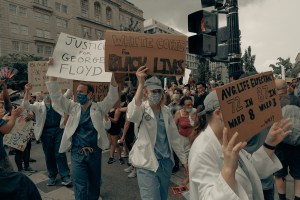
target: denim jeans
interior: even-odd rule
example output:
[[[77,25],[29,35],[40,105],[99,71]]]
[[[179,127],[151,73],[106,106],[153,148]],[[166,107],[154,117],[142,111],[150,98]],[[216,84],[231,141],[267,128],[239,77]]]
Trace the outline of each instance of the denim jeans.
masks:
[[[100,195],[101,175],[101,168],[102,150],[99,148],[93,148],[93,152],[86,152],[86,154],[80,152],[80,148],[72,147],[71,155],[72,161],[72,170],[74,182],[73,181],[74,186],[75,200],[98,200]]]
[[[274,200],[274,191],[275,193],[274,189],[274,185],[273,187],[269,189],[265,189],[263,190],[264,198],[266,200]]]
[[[69,177],[69,173],[70,173],[68,166],[66,155],[65,153],[59,153],[59,149],[62,137],[63,131],[62,129],[58,128],[52,128],[50,129],[44,129],[41,138],[43,149],[45,156],[48,173],[49,178],[56,178],[58,171],[62,179],[67,178]]]
[[[164,159],[158,160],[159,164],[159,169],[155,172],[149,170],[138,168],[136,169],[137,173],[138,184],[139,186],[141,198],[144,200],[167,200],[168,195],[168,191],[170,179],[172,172],[173,163],[171,159],[169,157],[168,159]]]

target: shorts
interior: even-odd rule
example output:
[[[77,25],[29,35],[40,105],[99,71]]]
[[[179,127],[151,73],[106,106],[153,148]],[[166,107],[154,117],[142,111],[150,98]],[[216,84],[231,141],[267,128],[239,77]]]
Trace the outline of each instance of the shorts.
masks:
[[[283,167],[282,169],[274,173],[274,176],[279,177],[284,177],[288,175],[288,167],[290,171],[289,172],[292,177],[296,180],[300,180],[300,145],[296,146],[291,145],[283,143],[280,143],[276,148],[275,153],[278,158],[281,162]]]

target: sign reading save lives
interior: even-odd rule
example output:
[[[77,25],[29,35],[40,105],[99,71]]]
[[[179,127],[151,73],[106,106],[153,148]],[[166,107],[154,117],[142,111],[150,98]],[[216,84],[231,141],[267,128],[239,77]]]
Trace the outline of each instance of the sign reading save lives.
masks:
[[[89,81],[98,82],[110,82],[111,78],[111,73],[104,72],[104,48],[105,42],[104,40],[96,41],[91,41],[73,36],[63,33],[61,33],[53,53],[54,65],[48,68],[47,76],[51,76],[75,80]]]
[[[186,36],[163,34],[145,34],[133,32],[111,31],[106,31],[105,56],[105,71],[124,73],[135,73],[139,67],[144,66],[149,67],[148,74],[162,75],[166,76],[183,75],[184,73],[186,54]]]
[[[265,72],[235,81],[231,83],[217,88],[216,90],[220,104],[223,118],[225,126],[229,129],[229,138],[236,132],[239,132],[238,141],[245,141],[258,133],[264,129],[271,126],[273,123],[282,119],[282,114],[278,95],[277,95],[273,72]]]

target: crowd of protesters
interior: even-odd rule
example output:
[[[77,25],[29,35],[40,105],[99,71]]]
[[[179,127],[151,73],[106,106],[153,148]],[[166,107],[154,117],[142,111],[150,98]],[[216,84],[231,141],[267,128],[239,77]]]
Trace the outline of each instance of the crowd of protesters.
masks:
[[[271,127],[257,134],[250,139],[236,144],[235,140],[240,133],[236,133],[232,138],[228,138],[215,88],[224,84],[213,80],[206,83],[191,81],[187,85],[177,80],[163,87],[161,80],[155,76],[149,78],[147,73],[148,67],[142,67],[137,70],[136,75],[138,83],[136,88],[126,85],[122,91],[118,90],[117,74],[113,73],[108,94],[103,101],[93,102],[94,89],[91,85],[81,82],[72,96],[69,90],[63,93],[55,77],[50,77],[50,81],[46,83],[49,92],[43,92],[33,98],[31,91],[32,87],[31,83],[26,84],[21,102],[14,108],[9,100],[6,87],[3,80],[1,117],[0,124],[0,183],[8,180],[12,184],[18,182],[26,185],[27,190],[18,193],[21,189],[17,187],[0,187],[0,193],[7,197],[23,199],[37,199],[41,198],[35,185],[23,173],[36,171],[29,166],[31,140],[28,140],[25,152],[17,150],[15,159],[17,168],[20,173],[14,172],[3,147],[3,136],[10,132],[15,123],[16,118],[22,115],[28,120],[36,121],[32,136],[42,144],[49,179],[46,185],[55,186],[57,182],[57,175],[60,175],[62,185],[74,186],[75,200],[88,199],[95,200],[100,199],[102,150],[109,149],[108,165],[114,164],[117,160],[120,165],[124,165],[128,161],[124,171],[128,173],[128,178],[137,178],[141,198],[145,200],[167,200],[171,175],[177,173],[182,167],[184,171],[184,179],[181,185],[189,185],[191,199],[234,199],[265,200],[274,199],[276,186],[280,200],[286,199],[286,178],[289,169],[295,184],[295,200],[300,200],[300,156],[300,136],[297,121],[300,117],[300,105],[297,78],[290,83],[280,79],[275,81],[284,117],[282,121],[274,123]],[[66,154],[69,150],[71,154],[72,175],[69,170]],[[252,74],[244,74],[242,78]],[[50,60],[50,66],[55,61]]]

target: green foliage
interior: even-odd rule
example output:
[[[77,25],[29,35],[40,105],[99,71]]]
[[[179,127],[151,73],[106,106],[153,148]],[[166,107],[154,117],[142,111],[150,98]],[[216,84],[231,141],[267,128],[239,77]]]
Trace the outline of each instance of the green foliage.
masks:
[[[6,80],[7,83],[9,87],[15,90],[19,90],[23,88],[23,85],[27,83],[28,79],[28,73],[27,68],[28,62],[32,61],[36,61],[43,60],[43,58],[28,54],[11,54],[4,56],[0,57],[0,67],[9,66],[7,67],[12,67],[18,70],[18,73],[11,79]]]
[[[279,61],[275,64],[270,64],[269,67],[271,67],[273,69],[273,73],[278,75],[281,74],[281,66],[284,66],[285,70],[286,73],[292,70],[293,69],[293,65],[290,60],[290,58],[285,59],[280,57],[276,59]]]
[[[209,69],[209,63],[207,59],[205,58],[200,58],[199,61],[198,73],[200,77],[199,77],[200,79],[199,80],[206,83],[209,79],[211,77],[211,73]]]
[[[242,65],[244,66],[245,72],[250,72],[255,71],[255,72],[257,71],[254,65],[256,57],[256,55],[252,55],[251,46],[249,46],[245,51],[244,55],[242,57]]]

